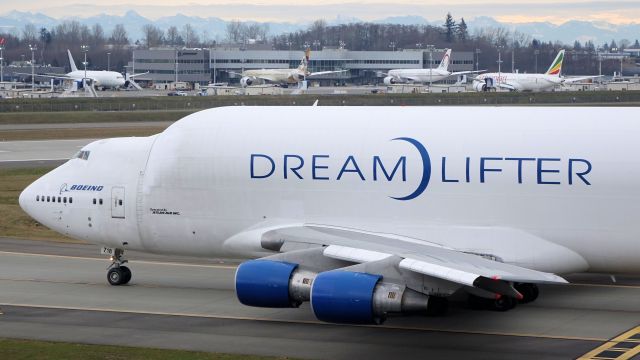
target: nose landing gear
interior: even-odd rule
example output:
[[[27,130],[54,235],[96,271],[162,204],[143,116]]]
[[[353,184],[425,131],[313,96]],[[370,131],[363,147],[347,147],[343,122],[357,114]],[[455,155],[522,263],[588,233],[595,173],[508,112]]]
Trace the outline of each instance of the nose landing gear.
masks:
[[[128,284],[132,277],[132,272],[127,266],[123,266],[129,261],[123,257],[124,251],[123,249],[115,249],[112,257],[111,255],[112,264],[108,267],[107,278],[109,284],[115,286],[123,285]]]

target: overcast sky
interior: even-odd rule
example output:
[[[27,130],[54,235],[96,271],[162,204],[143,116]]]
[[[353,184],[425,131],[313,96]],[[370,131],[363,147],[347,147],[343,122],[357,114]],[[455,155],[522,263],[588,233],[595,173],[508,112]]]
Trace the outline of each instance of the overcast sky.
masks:
[[[640,23],[640,0],[589,1],[581,0],[527,0],[523,2],[511,0],[476,1],[470,0],[351,0],[347,1],[327,0],[317,1],[271,0],[267,1],[249,0],[109,0],[107,5],[94,5],[96,1],[78,0],[0,0],[0,15],[14,10],[40,12],[51,17],[78,16],[86,17],[102,13],[120,15],[129,10],[134,10],[147,17],[154,18],[182,13],[186,15],[213,16],[229,19],[268,21],[287,21],[294,22],[319,18],[333,19],[338,16],[347,17],[354,17],[365,20],[379,19],[391,16],[418,15],[433,21],[441,19],[449,10],[456,18],[463,17],[469,19],[481,16],[490,16],[504,22],[516,22],[549,21],[555,23],[562,23],[571,20],[596,20],[619,24],[633,22]]]

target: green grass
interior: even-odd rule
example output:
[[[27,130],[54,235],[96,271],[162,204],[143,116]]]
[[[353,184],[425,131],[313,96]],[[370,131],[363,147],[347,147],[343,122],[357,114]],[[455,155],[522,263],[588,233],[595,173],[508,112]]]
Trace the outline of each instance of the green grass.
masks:
[[[25,360],[37,359],[42,360],[164,360],[233,360],[240,359],[251,360],[274,359],[285,359],[280,358],[212,353],[189,351],[156,349],[116,346],[92,345],[26,340],[0,339],[0,359]]]
[[[184,114],[203,109],[224,106],[244,105],[251,106],[261,105],[266,106],[310,106],[315,100],[319,100],[319,106],[406,105],[511,105],[549,104],[582,105],[605,104],[620,105],[640,102],[640,91],[592,91],[588,92],[524,93],[495,92],[491,93],[478,93],[474,92],[464,93],[400,94],[336,95],[308,95],[220,96],[188,97],[128,97],[106,98],[67,98],[45,99],[5,99],[0,102],[0,113],[44,113],[48,115],[57,112],[64,112],[68,114],[81,113],[80,117],[87,117],[86,121],[106,121],[104,120],[89,120],[93,117],[102,115],[91,115],[95,113],[134,112],[150,119],[156,117],[172,115],[160,115],[164,112],[182,113],[181,118]],[[48,121],[46,116],[37,121],[26,119],[31,122]],[[0,123],[6,123],[0,116]]]
[[[0,236],[30,239],[37,239],[70,242],[80,242],[64,236],[45,227],[33,219],[20,208],[18,201],[21,191],[38,178],[51,170],[49,167],[43,168],[3,169],[0,172],[0,214],[2,214],[2,219],[0,222]],[[0,360],[7,358],[0,356]]]

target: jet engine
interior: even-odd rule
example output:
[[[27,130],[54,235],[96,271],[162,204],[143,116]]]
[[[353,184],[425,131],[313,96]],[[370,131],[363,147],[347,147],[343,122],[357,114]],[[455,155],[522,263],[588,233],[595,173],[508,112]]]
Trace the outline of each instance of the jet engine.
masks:
[[[250,86],[252,85],[254,81],[252,78],[248,77],[242,77],[240,81],[241,86],[244,87]]]
[[[392,85],[397,83],[397,81],[394,77],[390,76],[386,76],[383,81],[385,85]]]
[[[478,92],[483,92],[488,90],[485,82],[475,81],[473,84],[473,89]]]
[[[311,306],[315,315],[319,320],[336,323],[363,324],[382,324],[389,313],[416,313],[433,314],[442,312],[442,307],[446,307],[446,300],[425,295],[407,288],[406,286],[392,283],[382,282],[382,276],[372,274],[339,270],[322,272],[316,277],[311,290]]]
[[[297,264],[285,262],[268,260],[253,260],[241,263],[236,272],[235,282],[237,297],[241,303],[248,306],[276,308],[297,307],[310,299],[311,286],[317,274],[313,272],[300,269]]]

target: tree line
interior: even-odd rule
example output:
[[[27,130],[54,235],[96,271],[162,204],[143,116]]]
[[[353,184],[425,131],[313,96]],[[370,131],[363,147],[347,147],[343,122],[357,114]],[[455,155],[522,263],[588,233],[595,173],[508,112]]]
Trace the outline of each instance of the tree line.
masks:
[[[502,57],[504,70],[511,70],[513,58],[516,69],[522,72],[544,72],[560,49],[567,50],[565,73],[570,74],[597,73],[598,61],[596,53],[613,49],[640,48],[638,40],[633,43],[627,40],[613,41],[598,46],[591,41],[566,45],[559,42],[543,42],[517,31],[513,32],[503,28],[482,28],[471,34],[463,17],[457,21],[448,13],[441,26],[364,23],[329,25],[323,20],[317,20],[306,29],[290,33],[270,35],[268,25],[252,22],[230,21],[226,28],[226,43],[239,44],[261,43],[279,50],[300,50],[308,47],[319,49],[326,47],[343,48],[359,51],[367,50],[396,51],[406,49],[451,48],[455,51],[473,51],[480,69],[495,70],[499,51]],[[142,26],[142,38],[134,41],[128,34],[124,25],[119,24],[107,35],[100,24],[88,26],[77,21],[66,21],[50,29],[29,24],[18,33],[0,33],[0,38],[5,38],[4,62],[31,59],[29,44],[37,48],[35,56],[37,63],[68,67],[66,50],[71,49],[81,69],[80,45],[90,45],[86,56],[91,69],[105,69],[109,60],[111,69],[121,71],[131,58],[132,48],[175,47],[198,47],[207,48],[217,46],[216,42],[209,40],[205,33],[200,35],[189,23],[180,28],[172,26],[164,30],[152,24]],[[610,73],[619,68],[619,63],[606,60],[603,64],[603,73]]]

